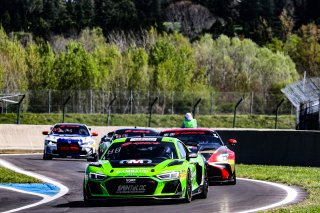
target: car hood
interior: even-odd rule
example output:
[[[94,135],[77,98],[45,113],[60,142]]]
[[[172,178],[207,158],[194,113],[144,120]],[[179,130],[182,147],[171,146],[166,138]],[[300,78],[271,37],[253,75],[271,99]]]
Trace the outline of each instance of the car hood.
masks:
[[[140,163],[134,163],[130,162],[130,164],[118,161],[102,161],[96,162],[89,164],[89,168],[87,168],[87,173],[89,169],[91,173],[94,172],[104,174],[108,176],[153,176],[165,172],[177,169],[179,165],[183,164],[184,160],[176,160],[172,159],[162,160],[155,160],[151,162],[146,159],[140,159],[134,161]]]
[[[197,153],[198,152],[208,151],[212,151],[213,152],[221,147],[222,146],[217,146],[217,144],[207,143],[194,143],[196,144],[190,143],[186,143],[187,147],[191,150],[190,151]]]
[[[91,141],[93,140],[91,136],[85,136],[77,134],[70,135],[69,133],[68,135],[62,134],[53,134],[46,137],[46,140],[48,140],[56,142],[59,140],[57,139],[62,139],[63,137],[63,139],[72,141],[75,140],[84,142]]]

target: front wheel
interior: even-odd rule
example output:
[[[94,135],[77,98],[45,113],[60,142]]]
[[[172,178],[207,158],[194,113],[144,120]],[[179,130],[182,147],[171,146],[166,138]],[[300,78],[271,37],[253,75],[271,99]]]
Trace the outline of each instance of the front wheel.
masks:
[[[209,186],[208,181],[209,180],[205,179],[202,187],[202,191],[199,195],[199,198],[202,199],[206,199],[208,195]]]
[[[96,205],[96,202],[93,201],[89,199],[85,189],[83,189],[83,193],[84,205],[88,207],[91,207]]]
[[[184,203],[190,203],[192,200],[192,183],[191,174],[189,170],[188,172],[186,184],[185,196],[183,200]]]
[[[52,156],[51,155],[46,153],[45,149],[43,155],[43,160],[52,160]]]

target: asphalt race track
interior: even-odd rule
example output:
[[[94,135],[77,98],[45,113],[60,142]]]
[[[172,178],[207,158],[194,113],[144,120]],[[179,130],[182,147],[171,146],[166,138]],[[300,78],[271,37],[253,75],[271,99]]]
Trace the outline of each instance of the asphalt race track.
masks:
[[[239,212],[248,211],[270,205],[278,202],[286,198],[287,194],[283,189],[271,185],[239,179],[236,186],[220,185],[210,186],[208,197],[207,199],[195,199],[189,204],[185,204],[174,201],[164,201],[142,200],[126,201],[107,203],[102,203],[94,207],[85,207],[83,202],[82,193],[82,184],[84,175],[84,171],[87,163],[85,160],[67,159],[55,159],[47,161],[42,160],[42,155],[23,155],[17,156],[0,155],[0,158],[26,170],[46,176],[59,182],[69,188],[69,192],[65,195],[53,201],[22,211],[20,212],[37,212],[41,213],[62,212],[74,212],[78,213],[85,212],[109,212],[142,213],[147,212],[158,213],[175,213],[180,212],[186,213],[190,212],[194,213],[215,212]],[[37,196],[32,196],[15,192],[10,192],[0,188],[0,199],[1,203],[0,208],[0,212],[20,207],[38,200]],[[294,202],[302,201],[303,197],[302,192]],[[5,194],[7,198],[2,198]]]

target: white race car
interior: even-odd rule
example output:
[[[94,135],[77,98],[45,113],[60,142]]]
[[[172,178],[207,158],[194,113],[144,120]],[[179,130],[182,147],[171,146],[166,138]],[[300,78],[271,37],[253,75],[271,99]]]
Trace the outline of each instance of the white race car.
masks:
[[[43,160],[50,160],[53,158],[64,158],[68,157],[77,158],[87,158],[88,160],[96,157],[95,141],[92,136],[98,136],[97,132],[91,132],[89,128],[85,124],[71,123],[58,123],[53,126],[50,131],[43,131],[42,134],[47,136],[44,142],[44,147]]]

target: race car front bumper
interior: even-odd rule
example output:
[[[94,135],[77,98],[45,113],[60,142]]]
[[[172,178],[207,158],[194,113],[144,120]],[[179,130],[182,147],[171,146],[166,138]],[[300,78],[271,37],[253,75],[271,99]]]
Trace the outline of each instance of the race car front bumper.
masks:
[[[95,153],[95,150],[93,146],[89,145],[84,146],[78,143],[56,143],[58,144],[47,145],[45,146],[45,150],[46,154],[56,158],[72,157],[75,158],[87,158],[91,156]]]
[[[131,177],[129,178],[112,178],[108,180],[102,181],[95,181],[89,180],[85,183],[84,188],[84,192],[90,200],[97,200],[120,199],[181,199],[183,196],[183,189],[182,191],[180,180],[170,180],[162,182],[150,177],[138,178]],[[135,180],[135,183],[128,183],[127,184],[128,180]]]
[[[212,182],[226,182],[232,180],[233,176],[231,165],[226,163],[214,163],[216,164],[207,165],[207,176],[209,181]]]

